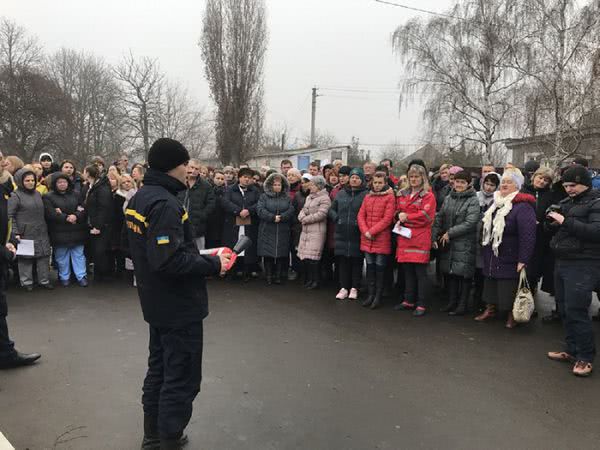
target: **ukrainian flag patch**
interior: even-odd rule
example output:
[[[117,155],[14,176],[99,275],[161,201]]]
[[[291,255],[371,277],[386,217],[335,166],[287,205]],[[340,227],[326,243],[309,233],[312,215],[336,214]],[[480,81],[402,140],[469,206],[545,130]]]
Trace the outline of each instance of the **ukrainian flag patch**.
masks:
[[[169,244],[170,242],[169,236],[158,236],[156,237],[157,243],[158,245],[162,245]]]

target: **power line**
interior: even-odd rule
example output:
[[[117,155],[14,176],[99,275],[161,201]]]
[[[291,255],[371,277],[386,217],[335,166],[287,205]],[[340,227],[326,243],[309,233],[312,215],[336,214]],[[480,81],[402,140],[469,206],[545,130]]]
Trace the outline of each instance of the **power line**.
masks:
[[[373,89],[351,88],[335,88],[321,87],[320,90],[333,91],[340,92],[363,93],[378,94],[401,93],[400,89]]]
[[[432,15],[449,18],[460,20],[464,20],[463,18],[447,14],[437,12],[423,9],[410,6],[393,2],[382,0],[375,0],[375,2],[398,7],[409,10],[419,12],[426,13]]]

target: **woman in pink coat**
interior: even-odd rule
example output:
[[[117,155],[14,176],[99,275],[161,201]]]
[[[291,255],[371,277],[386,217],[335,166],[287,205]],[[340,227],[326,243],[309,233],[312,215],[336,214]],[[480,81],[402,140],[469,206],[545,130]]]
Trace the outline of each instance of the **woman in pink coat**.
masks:
[[[425,168],[418,165],[412,165],[408,172],[409,188],[398,193],[396,206],[398,222],[397,226],[402,228],[397,238],[396,260],[403,265],[406,283],[404,301],[394,309],[401,310],[414,310],[413,315],[417,317],[425,315],[426,309],[425,293],[427,282],[427,267],[430,261],[431,239],[431,233],[436,211],[436,202],[435,197],[431,190]]]
[[[383,172],[375,172],[372,181],[372,189],[365,198],[358,213],[358,223],[361,235],[361,241],[360,250],[364,252],[367,265],[367,275],[368,297],[360,304],[375,310],[381,303],[384,287],[385,273],[391,251],[391,230],[394,216],[396,200],[393,189],[387,184],[387,175]]]
[[[305,287],[309,289],[315,289],[319,287],[319,262],[321,258],[326,238],[327,222],[328,211],[331,205],[331,201],[328,193],[325,187],[325,179],[321,176],[317,176],[303,175],[304,178],[310,177],[309,189],[310,193],[305,202],[304,206],[298,215],[298,219],[302,226],[302,230],[299,241],[298,252],[298,256],[303,262],[306,275]]]

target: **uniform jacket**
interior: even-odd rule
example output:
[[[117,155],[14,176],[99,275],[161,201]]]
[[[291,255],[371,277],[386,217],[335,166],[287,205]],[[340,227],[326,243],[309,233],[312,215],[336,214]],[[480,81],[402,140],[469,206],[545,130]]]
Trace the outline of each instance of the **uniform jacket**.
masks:
[[[361,243],[359,226],[358,225],[358,214],[364,199],[367,193],[367,189],[363,186],[355,190],[347,186],[338,193],[329,210],[329,217],[335,226],[335,241],[334,252],[335,256],[354,257],[360,257],[362,254],[360,248]]]
[[[437,214],[432,231],[432,243],[437,242],[439,246],[437,256],[440,262],[440,267],[443,273],[468,278],[473,278],[475,271],[477,244],[477,227],[482,218],[479,200],[474,189],[470,187],[467,191],[459,193],[453,190],[446,198],[441,209]],[[448,231],[450,242],[443,248],[438,241]]]
[[[85,244],[89,233],[87,225],[85,211],[80,202],[79,193],[74,192],[72,179],[61,173],[56,173],[51,175],[50,183],[51,191],[43,197],[45,209],[45,216],[49,231],[50,239],[53,246],[58,247],[70,247]],[[61,193],[56,190],[56,181],[61,178],[66,180],[69,184],[67,191]],[[75,215],[77,218],[76,224],[72,224],[65,219],[71,214]],[[56,212],[57,207],[62,211],[60,213]]]
[[[266,180],[264,184],[264,193],[260,196],[257,207],[257,214],[260,220],[258,238],[258,256],[274,258],[288,258],[290,249],[291,224],[294,219],[295,212],[289,197],[289,184],[285,178],[277,174],[272,174]],[[283,192],[275,193],[272,188],[273,182],[275,177],[281,177],[283,181]],[[281,217],[280,222],[276,223],[275,218],[276,214]]]
[[[557,259],[566,260],[600,260],[600,191],[589,189],[573,199],[569,197],[560,202],[565,220],[553,237],[550,245]]]
[[[218,257],[204,256],[200,255],[194,242],[188,215],[176,197],[177,193],[185,189],[185,185],[169,175],[149,168],[144,177],[144,185],[131,200],[126,211],[126,224],[128,231],[129,248],[134,265],[138,291],[145,320],[151,325],[159,327],[182,327],[201,320],[208,315],[208,299],[204,276],[219,274],[220,262]]]
[[[389,255],[391,252],[392,226],[395,210],[395,205],[396,201],[393,189],[389,188],[381,192],[370,192],[365,198],[360,209],[358,216],[358,222],[361,235],[361,241],[360,250],[364,252]],[[372,235],[373,239],[367,239],[365,235],[366,231]]]
[[[518,278],[517,266],[519,262],[528,265],[533,255],[536,239],[535,198],[527,194],[519,193],[512,201],[513,205],[511,210],[505,218],[505,227],[501,244],[498,250],[498,256],[494,255],[491,243],[482,248],[483,268],[484,276],[497,279],[513,279]]]
[[[301,260],[305,259],[314,260],[320,260],[325,242],[327,225],[327,217],[328,211],[331,205],[331,201],[325,188],[316,193],[308,195],[303,207],[298,215],[298,219],[302,226],[302,230],[299,241],[298,250],[298,256]]]
[[[214,192],[212,187],[204,178],[199,177],[193,186],[178,194],[178,197],[188,212],[195,237],[201,237],[206,235],[208,222],[215,211],[216,207],[216,201]]]
[[[411,229],[412,234],[410,239],[402,236],[397,236],[396,258],[399,263],[420,263],[424,264],[429,263],[430,259],[431,241],[431,232],[436,210],[436,202],[434,194],[430,191],[426,191],[422,190],[414,195],[411,195],[411,190],[408,189],[398,192],[396,203],[396,213],[400,213],[404,212],[408,215],[408,219],[402,226]]]
[[[252,241],[252,246],[244,252],[244,259],[246,264],[257,262],[258,214],[256,210],[260,193],[254,185],[248,186],[243,196],[237,183],[227,188],[221,202],[224,214],[224,225],[223,244],[228,247],[233,248],[237,242],[240,228],[236,223],[236,218],[244,208],[250,212],[251,224],[244,226],[245,233]]]
[[[18,187],[16,191],[12,193],[8,201],[8,215],[12,222],[12,232],[14,236],[19,235],[21,239],[34,240],[34,247],[35,257],[48,256],[51,254],[51,249],[47,226],[44,215],[44,205],[41,194],[34,188],[33,190],[26,190],[23,186],[23,179],[25,175],[34,173],[26,169],[21,169],[15,173],[14,180]]]

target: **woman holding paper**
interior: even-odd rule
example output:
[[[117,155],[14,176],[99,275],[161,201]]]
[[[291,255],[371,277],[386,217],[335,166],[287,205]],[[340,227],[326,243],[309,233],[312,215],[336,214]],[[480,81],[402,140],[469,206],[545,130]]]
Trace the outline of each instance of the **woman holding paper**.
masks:
[[[28,291],[32,291],[34,279],[33,274],[33,267],[35,261],[38,283],[46,289],[54,289],[49,279],[49,258],[51,250],[47,227],[44,215],[44,205],[41,194],[36,190],[36,176],[32,168],[26,166],[15,173],[14,179],[18,188],[10,197],[8,201],[8,215],[12,223],[12,234],[18,241],[23,240],[23,249],[17,248],[19,275],[21,286]]]
[[[408,174],[409,188],[398,192],[396,207],[397,222],[393,232],[397,235],[396,260],[403,265],[405,277],[405,294],[403,302],[395,307],[396,310],[414,310],[413,315],[418,318],[426,313],[426,302],[425,295],[427,280],[427,267],[430,261],[431,239],[431,233],[436,211],[436,201],[430,186],[425,168],[415,164],[410,167]]]

